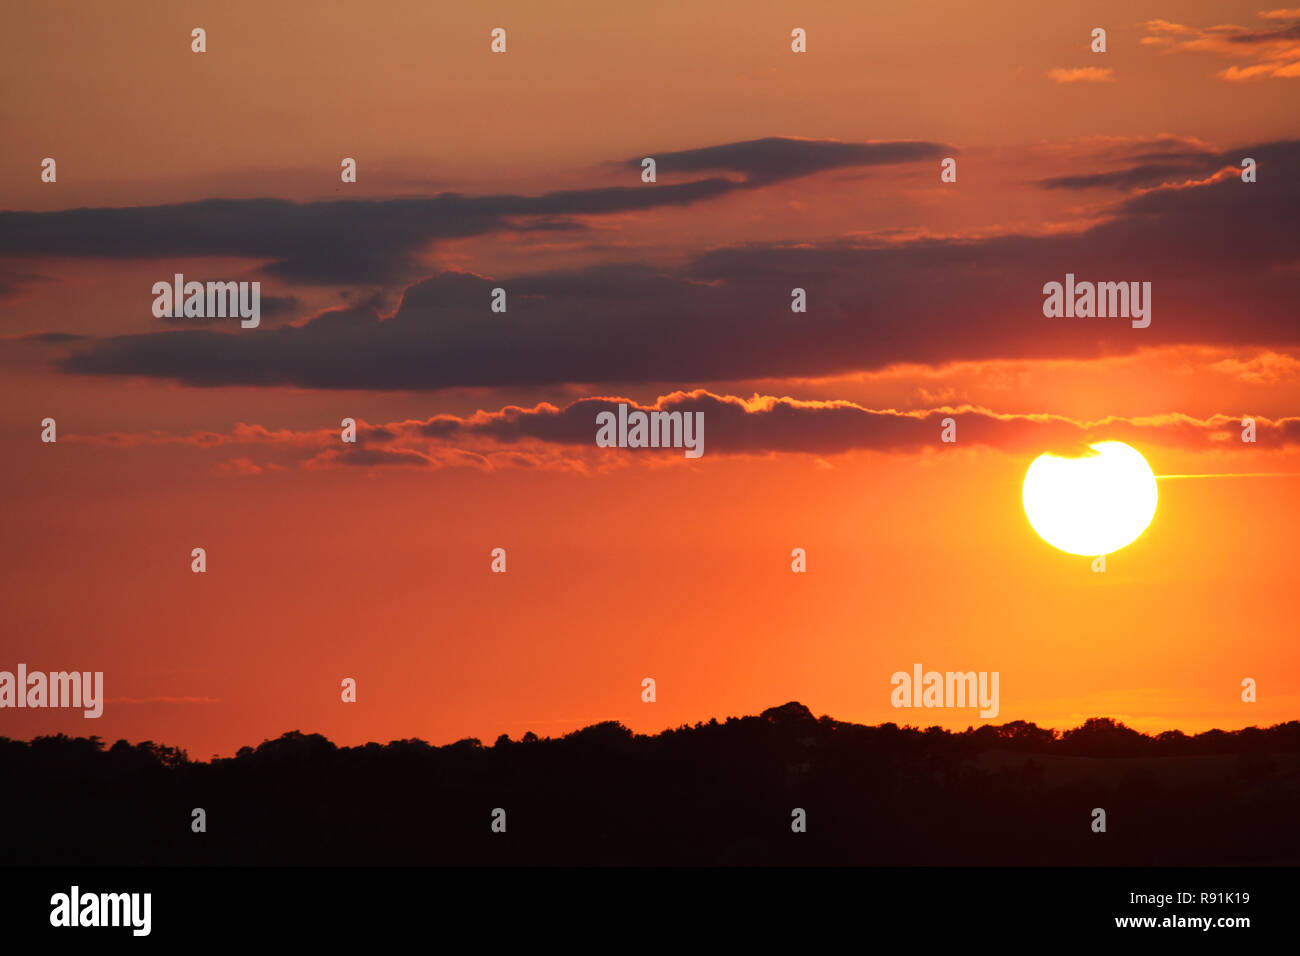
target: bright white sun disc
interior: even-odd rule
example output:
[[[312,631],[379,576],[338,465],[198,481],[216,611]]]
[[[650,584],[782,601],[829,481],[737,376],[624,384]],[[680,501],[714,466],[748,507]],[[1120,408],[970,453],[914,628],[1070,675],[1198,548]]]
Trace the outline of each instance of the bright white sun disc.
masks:
[[[1106,555],[1131,543],[1149,526],[1156,509],[1158,496],[1155,476],[1143,456],[1135,449],[1120,441],[1104,441],[1089,446],[1093,453],[1077,458],[1064,458],[1049,454],[1040,455],[1029,467],[1023,483],[1023,503],[1028,522],[1045,541],[1064,552],[1084,556]]]

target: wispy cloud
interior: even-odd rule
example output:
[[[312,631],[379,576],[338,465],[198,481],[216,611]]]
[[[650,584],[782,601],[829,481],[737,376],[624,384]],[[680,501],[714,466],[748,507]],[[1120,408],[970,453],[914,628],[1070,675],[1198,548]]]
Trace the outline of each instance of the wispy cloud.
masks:
[[[1147,34],[1140,40],[1141,44],[1172,52],[1198,52],[1211,53],[1254,62],[1244,66],[1233,65],[1218,72],[1218,76],[1226,81],[1237,82],[1268,78],[1300,78],[1300,9],[1292,8],[1259,12],[1259,16],[1269,22],[1263,27],[1250,27],[1228,24],[1200,28],[1158,19],[1145,23]]]
[[[1048,71],[1046,75],[1054,82],[1060,84],[1109,82],[1113,81],[1113,72],[1111,68],[1088,67],[1080,68],[1055,68]]]

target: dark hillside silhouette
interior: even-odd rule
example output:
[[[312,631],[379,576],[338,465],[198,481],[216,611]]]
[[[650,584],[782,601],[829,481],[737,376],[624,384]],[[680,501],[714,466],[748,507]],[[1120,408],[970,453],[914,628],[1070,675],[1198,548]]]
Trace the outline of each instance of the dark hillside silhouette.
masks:
[[[1151,865],[1300,863],[1300,722],[1228,732],[1142,734],[1102,717],[1061,733],[1021,721],[953,733],[936,727],[863,726],[815,716],[794,702],[753,715],[638,736],[612,720],[554,739],[501,737],[490,747],[473,738],[439,747],[415,739],[341,748],[319,735],[294,731],[226,759],[191,763],[183,752],[155,744],[55,736],[21,742],[0,738],[0,814],[8,823],[0,855],[4,864],[946,864]],[[207,833],[190,832],[191,809],[206,809]],[[807,812],[807,833],[791,833],[791,810]],[[1089,828],[1095,806],[1107,810],[1107,833]],[[506,810],[507,833],[491,832],[491,813]]]

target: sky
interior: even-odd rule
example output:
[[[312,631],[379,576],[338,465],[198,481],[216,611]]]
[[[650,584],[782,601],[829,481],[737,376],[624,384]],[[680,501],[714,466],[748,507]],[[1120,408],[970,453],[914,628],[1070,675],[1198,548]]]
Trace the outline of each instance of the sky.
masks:
[[[1265,726],[1300,716],[1295,567],[1300,530],[1300,113],[1300,11],[1243,3],[1101,3],[1069,12],[1031,3],[868,5],[847,2],[313,4],[310,14],[252,2],[89,8],[69,2],[6,10],[0,45],[0,435],[2,669],[104,671],[107,703],[98,721],[64,710],[0,710],[0,735],[77,734],[164,742],[206,759],[298,728],[340,742],[559,734],[611,718],[643,733],[797,701],[836,719],[961,728],[981,722],[974,709],[894,709],[889,676],[903,669],[998,671],[1001,721],[1065,728],[1104,715],[1146,732]],[[1037,537],[1021,509],[1021,482],[1033,458],[1112,438],[1134,445],[1161,478],[1154,522],[1100,572]],[[595,415],[620,404],[705,413],[705,453],[596,447]],[[1043,285],[1078,279],[1151,282],[1151,322],[1044,316]],[[262,322],[154,316],[154,283],[186,280],[260,281]],[[340,441],[342,418],[357,420],[358,443]],[[507,312],[490,311],[493,288],[507,290]],[[57,443],[40,441],[44,418],[57,420]],[[806,290],[807,312],[791,312],[791,289]],[[807,573],[792,573],[792,548],[806,550]],[[1241,442],[1242,417],[1256,420],[1257,441]],[[191,572],[192,548],[206,549],[207,571]],[[956,421],[956,443],[939,441],[943,418]],[[490,571],[496,547],[507,549],[507,573]],[[494,27],[506,29],[506,53],[491,52]],[[807,52],[791,51],[792,29],[806,30]]]

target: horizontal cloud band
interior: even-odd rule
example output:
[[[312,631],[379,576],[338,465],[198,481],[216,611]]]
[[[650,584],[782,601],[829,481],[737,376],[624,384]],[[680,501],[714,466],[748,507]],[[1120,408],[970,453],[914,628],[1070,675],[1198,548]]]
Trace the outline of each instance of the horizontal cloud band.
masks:
[[[684,387],[714,382],[825,376],[901,363],[936,364],[962,360],[1033,358],[1088,358],[1174,344],[1285,346],[1300,345],[1300,267],[1300,140],[1250,147],[1260,178],[1248,184],[1229,168],[1203,179],[1141,191],[1115,205],[1110,218],[1083,231],[1045,236],[1003,235],[974,239],[750,244],[709,251],[676,268],[618,263],[499,279],[447,271],[409,287],[395,313],[386,317],[370,306],[327,311],[300,325],[233,332],[199,328],[72,342],[57,367],[72,373],[169,379],[192,385],[248,385],[387,390],[668,382]],[[1043,284],[1069,274],[1090,281],[1149,281],[1158,304],[1150,328],[1132,329],[1127,321],[1043,317]],[[493,288],[507,290],[508,312],[492,313]],[[805,290],[806,312],[791,312],[793,289]]]
[[[703,412],[709,437],[705,460],[718,455],[786,453],[829,455],[860,450],[909,453],[977,445],[1017,452],[1079,452],[1091,441],[1113,439],[1196,450],[1278,448],[1300,446],[1300,417],[1254,419],[1256,443],[1241,442],[1241,418],[1220,414],[1202,420],[1178,413],[1087,422],[1049,414],[1004,414],[968,405],[907,411],[869,409],[847,401],[808,401],[772,396],[736,397],[696,390],[663,396],[652,406],[612,397],[583,398],[562,408],[545,402],[529,409],[510,405],[497,411],[377,424],[358,423],[356,444],[344,444],[340,429],[292,431],[242,424],[229,433],[66,435],[59,439],[116,447],[169,443],[261,453],[280,467],[297,462],[308,467],[355,466],[399,466],[432,467],[461,464],[481,467],[554,465],[585,470],[613,460],[637,460],[643,456],[682,461],[679,450],[598,449],[595,444],[597,415],[623,403],[641,411]],[[263,470],[252,458],[242,457],[229,470],[251,473]],[[945,419],[954,421],[956,444],[944,444],[940,437]]]

